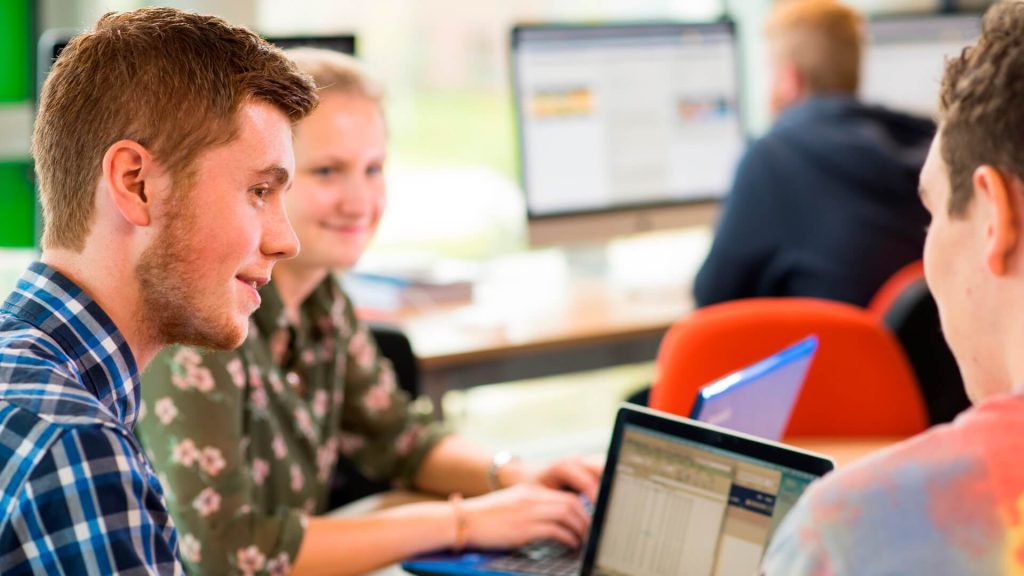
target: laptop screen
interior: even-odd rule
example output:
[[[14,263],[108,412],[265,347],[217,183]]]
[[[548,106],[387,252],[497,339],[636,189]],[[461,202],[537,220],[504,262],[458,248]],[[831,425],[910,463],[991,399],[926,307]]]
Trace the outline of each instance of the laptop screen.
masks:
[[[511,574],[645,576],[752,576],[774,531],[810,483],[833,468],[833,463],[825,457],[740,433],[632,405],[623,405],[618,412],[588,538],[583,549],[582,564],[576,556],[536,558],[518,551],[466,551],[456,554],[443,552],[424,555],[402,563],[403,569],[416,574],[458,576],[507,576]]]
[[[517,26],[512,33],[512,73],[520,140],[522,183],[531,217],[577,214],[717,198],[725,194],[743,147],[739,102],[738,55],[733,25],[725,22],[698,24],[673,23]]]
[[[594,520],[593,538],[597,538],[596,555],[587,573],[618,576],[755,574],[773,532],[809,484],[832,466],[828,465],[815,470],[802,463],[792,467],[769,455],[770,460],[749,455],[750,444],[744,443],[737,452],[726,447],[655,430],[643,425],[625,423],[616,452],[609,454],[609,465],[614,467],[606,500]]]
[[[698,390],[690,418],[773,440],[782,438],[818,346],[817,336],[810,336],[752,365],[732,373]]]

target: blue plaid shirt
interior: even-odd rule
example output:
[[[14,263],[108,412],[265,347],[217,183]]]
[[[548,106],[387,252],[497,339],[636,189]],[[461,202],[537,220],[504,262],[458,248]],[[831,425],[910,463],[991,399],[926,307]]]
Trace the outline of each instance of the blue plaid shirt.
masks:
[[[100,306],[69,279],[43,263],[32,263],[0,310],[0,574],[46,574],[183,573],[178,560],[176,535],[157,477],[132,433],[140,397],[137,365],[126,341]]]

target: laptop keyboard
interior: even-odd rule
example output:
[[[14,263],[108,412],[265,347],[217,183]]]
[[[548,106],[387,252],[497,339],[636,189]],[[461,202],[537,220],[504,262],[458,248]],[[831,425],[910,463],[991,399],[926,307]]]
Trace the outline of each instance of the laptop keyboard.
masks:
[[[544,540],[530,543],[520,548],[513,553],[503,557],[498,558],[487,564],[486,568],[493,571],[511,572],[549,576],[578,576],[581,566],[580,550],[572,549],[556,541]]]

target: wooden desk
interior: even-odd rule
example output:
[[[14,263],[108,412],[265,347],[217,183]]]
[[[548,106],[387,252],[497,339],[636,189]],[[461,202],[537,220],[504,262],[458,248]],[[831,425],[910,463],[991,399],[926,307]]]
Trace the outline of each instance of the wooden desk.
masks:
[[[710,228],[700,227],[677,232],[649,234],[615,241],[595,250],[539,250],[502,257],[489,262],[475,289],[473,301],[461,304],[399,311],[379,319],[396,323],[407,335],[420,362],[424,389],[438,409],[444,392],[478,385],[553,375],[653,360],[665,330],[692,309],[691,283],[710,245]]]
[[[831,458],[836,462],[837,468],[842,468],[876,451],[889,447],[905,438],[899,437],[873,437],[871,438],[788,438],[785,442],[803,449],[822,454]]]

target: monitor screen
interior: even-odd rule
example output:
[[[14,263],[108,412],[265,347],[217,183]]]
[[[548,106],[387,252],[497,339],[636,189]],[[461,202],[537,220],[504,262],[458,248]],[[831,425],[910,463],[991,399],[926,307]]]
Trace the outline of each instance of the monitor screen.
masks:
[[[516,26],[512,32],[512,76],[519,140],[521,178],[530,219],[633,208],[672,205],[721,197],[727,190],[744,144],[741,127],[736,39],[731,22],[697,24],[667,23],[616,25],[552,25]]]
[[[762,556],[775,529],[817,475],[771,462],[627,423],[619,449],[593,573],[598,575],[619,576],[662,574],[756,574]]]
[[[910,16],[894,16],[875,19],[868,22],[861,78],[861,96],[866,101],[925,116],[933,116],[938,110],[938,95],[946,58],[957,55],[980,36],[982,16],[978,13]]]
[[[283,49],[287,49],[301,47],[308,47],[325,49],[329,49],[351,55],[356,55],[357,51],[357,45],[356,36],[352,34],[344,34],[332,36],[281,36],[267,37],[268,41]]]

